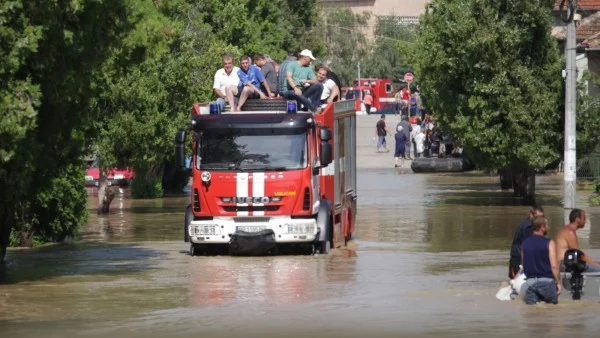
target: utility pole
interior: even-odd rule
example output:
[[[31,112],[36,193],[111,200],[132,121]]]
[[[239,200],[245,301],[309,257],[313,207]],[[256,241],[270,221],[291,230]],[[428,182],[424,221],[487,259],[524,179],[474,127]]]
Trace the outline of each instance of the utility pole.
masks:
[[[576,58],[576,38],[575,13],[577,4],[577,0],[567,0],[568,3],[565,15],[562,16],[567,26],[566,45],[565,51],[566,59],[566,87],[565,118],[564,143],[564,202],[565,218],[568,224],[568,215],[571,210],[575,208],[576,200],[576,101],[576,83],[577,79]]]
[[[360,87],[361,83],[361,77],[360,66],[360,62],[359,60],[357,65],[358,73],[358,87]]]

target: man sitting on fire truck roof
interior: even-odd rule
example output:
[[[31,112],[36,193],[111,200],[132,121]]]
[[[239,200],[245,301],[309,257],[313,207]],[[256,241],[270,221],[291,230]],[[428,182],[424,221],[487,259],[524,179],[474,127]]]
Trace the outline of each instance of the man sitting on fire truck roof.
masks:
[[[268,97],[260,90],[261,84],[265,87],[266,91],[269,96],[273,96],[268,84],[265,80],[260,69],[255,65],[250,64],[250,56],[242,56],[240,59],[240,68],[238,71],[238,76],[240,80],[240,83],[238,87],[227,87],[227,97],[230,104],[234,101],[234,96],[239,96],[239,101],[237,106],[231,105],[233,111],[241,111],[242,108],[247,99],[258,98],[265,99]]]
[[[221,111],[223,111],[225,106],[225,100],[227,97],[227,88],[232,86],[236,88],[239,84],[240,80],[238,76],[238,72],[239,68],[233,65],[233,56],[229,55],[226,55],[222,57],[223,63],[223,67],[216,72],[214,76],[213,90],[217,97],[216,103],[220,105]],[[228,102],[233,109],[234,106],[234,102]]]
[[[286,68],[286,90],[282,94],[283,97],[292,100],[296,100],[303,104],[305,108],[314,113],[321,113],[320,101],[323,88],[323,84],[317,79],[313,70],[310,66],[311,61],[315,59],[311,51],[307,49],[301,51],[296,61],[290,61]]]
[[[254,57],[255,63],[260,69],[262,74],[265,79],[265,81],[268,85],[270,90],[273,95],[269,95],[272,97],[277,96],[278,89],[277,86],[277,73],[276,64],[274,60],[267,56],[260,54],[256,54]]]
[[[330,71],[325,65],[320,65],[316,67],[317,73],[316,75],[319,82],[323,83],[323,89],[320,102],[323,106],[328,103],[334,102],[339,100],[340,91],[338,86],[332,78],[330,78]]]

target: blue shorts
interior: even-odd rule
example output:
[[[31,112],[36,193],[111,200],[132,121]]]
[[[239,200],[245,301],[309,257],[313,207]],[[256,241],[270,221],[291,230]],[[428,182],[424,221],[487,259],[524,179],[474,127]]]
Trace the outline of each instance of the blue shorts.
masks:
[[[406,157],[405,154],[405,148],[404,144],[398,145],[400,144],[396,144],[395,148],[395,152],[394,156],[397,157],[402,157],[402,158]]]

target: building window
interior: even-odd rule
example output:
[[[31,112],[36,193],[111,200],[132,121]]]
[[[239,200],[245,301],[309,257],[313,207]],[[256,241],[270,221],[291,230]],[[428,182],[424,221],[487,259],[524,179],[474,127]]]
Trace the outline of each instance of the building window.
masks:
[[[417,16],[378,16],[379,19],[382,20],[392,23],[392,22],[399,26],[405,26],[418,25],[419,23],[419,17]]]

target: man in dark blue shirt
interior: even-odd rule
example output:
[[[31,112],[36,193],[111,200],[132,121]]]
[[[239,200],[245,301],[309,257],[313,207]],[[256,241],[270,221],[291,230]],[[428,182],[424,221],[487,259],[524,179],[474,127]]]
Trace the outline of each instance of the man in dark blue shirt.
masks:
[[[539,302],[558,304],[558,296],[561,292],[561,283],[558,263],[556,255],[556,245],[554,241],[545,237],[549,230],[547,219],[543,217],[535,217],[532,222],[532,235],[525,240],[522,245],[522,258],[524,273],[526,277],[526,295],[525,300],[527,305],[533,305]]]
[[[508,275],[510,279],[514,278],[518,271],[522,261],[521,249],[523,241],[532,235],[532,220],[536,217],[540,216],[540,217],[544,216],[544,211],[542,207],[533,205],[530,209],[528,217],[523,220],[518,226],[515,232],[511,248],[509,264],[509,271]]]

